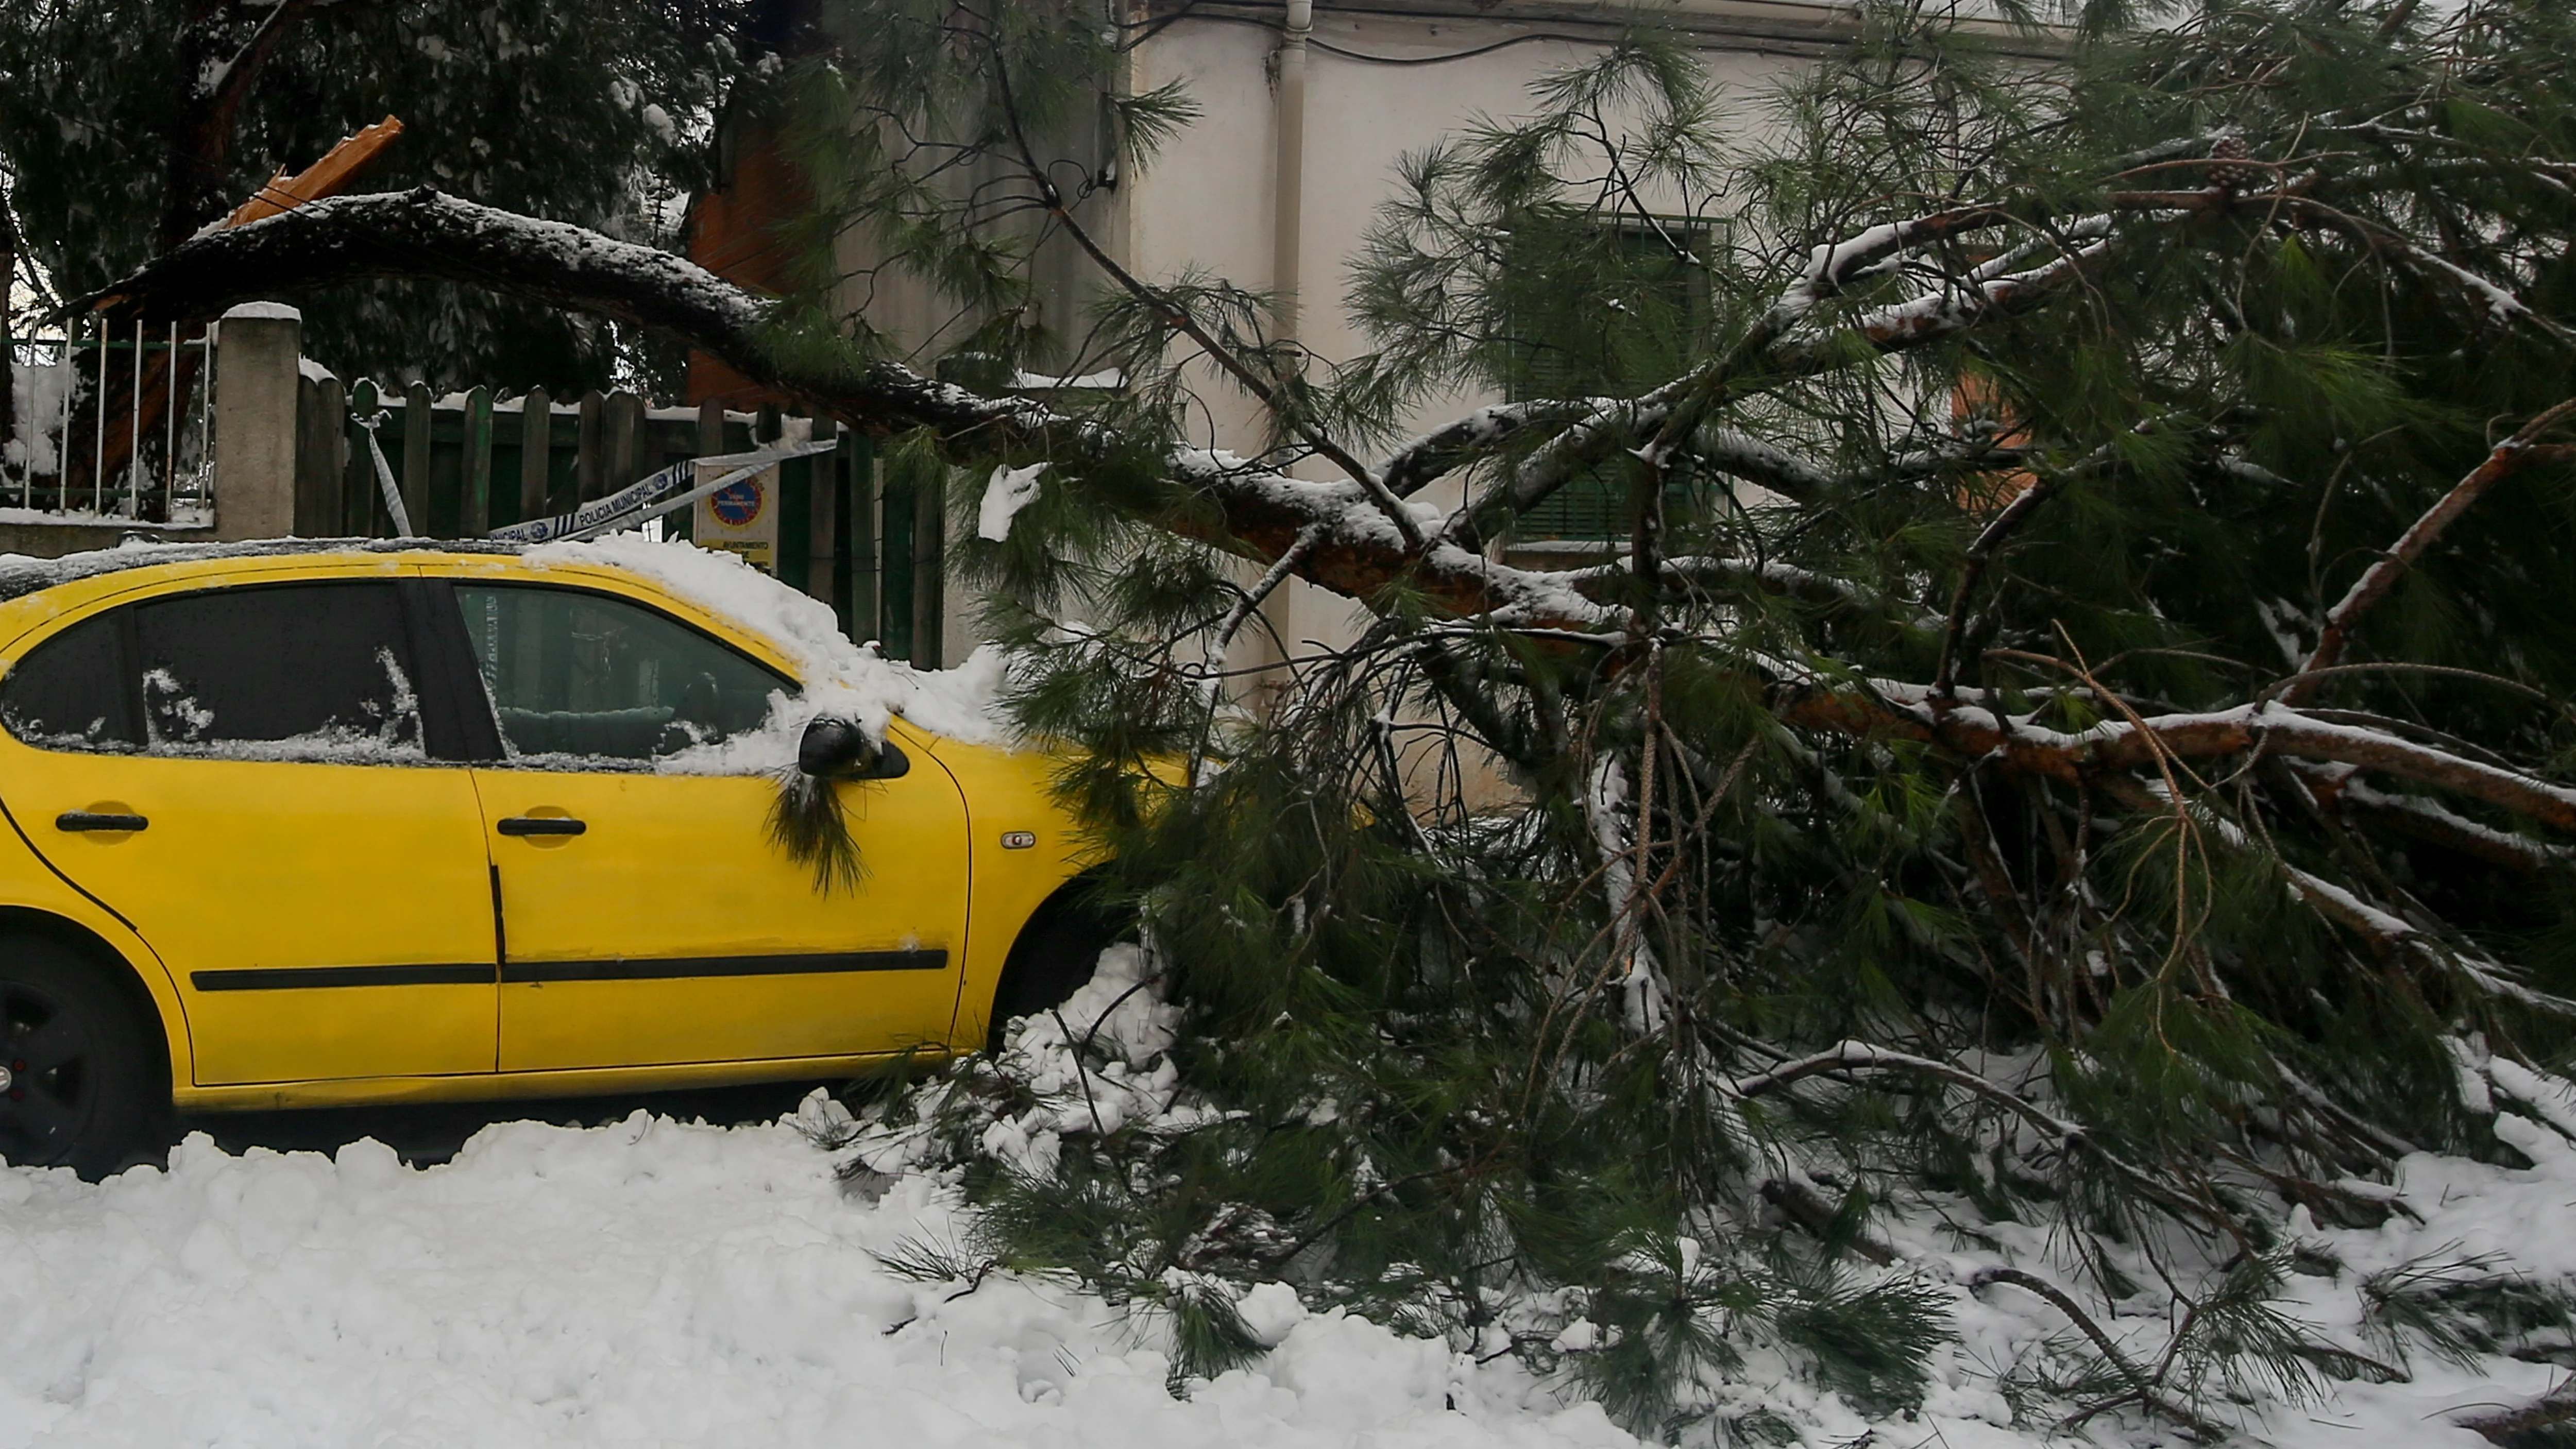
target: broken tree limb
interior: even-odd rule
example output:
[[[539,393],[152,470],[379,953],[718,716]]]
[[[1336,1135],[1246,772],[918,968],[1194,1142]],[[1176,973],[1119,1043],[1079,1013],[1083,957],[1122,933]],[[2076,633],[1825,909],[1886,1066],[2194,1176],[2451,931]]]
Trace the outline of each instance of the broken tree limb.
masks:
[[[884,360],[859,359],[835,337],[804,334],[780,306],[667,252],[421,189],[332,199],[189,241],[75,306],[119,305],[149,319],[203,320],[236,301],[377,277],[412,277],[471,285],[685,339],[746,376],[876,435],[929,428],[954,462],[989,465],[1015,453],[1050,453],[1070,474],[1136,464],[1116,438],[1029,398],[988,398]],[[1480,519],[1517,514],[1601,458],[1668,424],[1682,404],[1705,408],[1714,377],[1702,370],[1635,400],[1607,400],[1551,442],[1443,537],[1417,542],[1378,478],[1315,485],[1222,452],[1174,449],[1159,471],[1206,507],[1173,509],[1148,521],[1272,564],[1319,522],[1325,529],[1297,576],[1365,601],[1400,580],[1454,615],[1494,614],[1509,626],[1594,633],[1612,624],[1611,611],[1545,575],[1508,568],[1482,557]],[[1948,296],[1929,308],[1905,303],[1874,343],[1872,321],[1833,330],[1834,348],[1820,352],[1822,333],[1787,337],[1814,305],[1890,254],[2005,221],[1995,208],[1968,208],[1871,230],[1819,253],[1762,333],[1791,352],[1760,360],[1763,373],[1841,367],[1853,356],[1852,339],[1891,349],[1919,345],[2036,300],[2074,258],[1980,284],[1975,300]],[[1378,517],[1350,517],[1353,502]],[[1411,466],[1429,467],[1437,445]]]
[[[1073,478],[1125,475],[1132,516],[1271,566],[1310,537],[1295,576],[1365,603],[1401,586],[1438,613],[1571,640],[1617,643],[1620,613],[1589,597],[1575,576],[1507,567],[1451,535],[1411,546],[1358,481],[1308,482],[1222,451],[1174,446],[1147,457],[1107,430],[1028,398],[985,396],[852,351],[838,337],[806,331],[774,300],[748,292],[679,257],[572,226],[485,207],[427,190],[335,198],[191,241],[75,307],[112,297],[149,318],[202,319],[239,300],[367,278],[399,275],[464,283],[677,336],[795,399],[877,435],[927,428],[953,462],[978,466],[1043,453]],[[1927,688],[1892,682],[1833,682],[1771,669],[1775,714],[1790,726],[1839,734],[1917,739],[1969,760],[1994,755],[2005,769],[2076,781],[2097,770],[2142,768],[2160,752],[2179,758],[2239,757],[2259,747],[2288,758],[2362,766],[2477,798],[2563,832],[2576,833],[2576,789],[2369,728],[2323,720],[2274,702],[2116,723],[2073,735],[2013,721],[1973,703],[1937,702]],[[1600,409],[1533,455],[1568,475],[1580,456],[1663,425],[1696,377]],[[1970,325],[1987,302],[1934,309],[1946,325]]]
[[[2576,789],[2377,731],[2323,720],[2275,704],[2243,705],[2225,711],[2147,716],[2136,725],[2121,720],[2076,733],[2005,720],[1980,705],[1938,709],[1926,688],[1877,682],[1868,688],[1785,685],[1775,692],[1774,713],[1788,724],[1849,734],[1910,739],[1975,759],[1991,755],[2006,769],[2077,783],[2101,771],[2149,768],[2160,753],[2183,759],[2214,759],[2246,755],[2258,747],[2287,758],[2354,764],[2430,784],[2486,801],[2559,830],[2576,833]]]

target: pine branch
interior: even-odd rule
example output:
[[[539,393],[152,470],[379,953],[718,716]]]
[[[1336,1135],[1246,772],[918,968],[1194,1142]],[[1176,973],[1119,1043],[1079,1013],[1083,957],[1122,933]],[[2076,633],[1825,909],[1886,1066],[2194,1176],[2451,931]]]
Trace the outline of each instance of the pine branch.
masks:
[[[1844,488],[1835,474],[1766,441],[1735,429],[1703,428],[1692,439],[1690,453],[1697,462],[1797,502],[1809,502]]]
[[[1992,756],[2006,769],[2076,783],[2102,771],[2150,767],[2159,755],[2195,760],[2237,757],[2257,749],[2291,758],[2363,766],[2469,795],[2557,829],[2576,834],[2576,789],[2373,730],[2332,723],[2273,704],[2246,704],[2223,711],[2147,716],[2138,725],[2116,720],[2076,734],[2003,718],[1979,702],[1950,707],[1926,687],[1875,681],[1866,690],[1788,684],[1775,687],[1775,714],[1789,724],[1841,734],[1913,739],[1970,759]]]
[[[2567,869],[2576,859],[2569,849],[2533,842],[2463,817],[2432,800],[2381,792],[2359,780],[2347,780],[2331,793],[2333,802],[2356,819],[2448,849],[2465,856],[2520,873],[2533,874]]]
[[[1779,376],[1801,376],[1850,365],[1856,340],[1864,356],[1907,351],[1944,341],[1992,320],[2026,311],[2046,300],[2112,248],[2107,226],[2089,224],[2069,230],[2071,238],[2099,237],[2036,268],[1928,292],[1900,303],[1874,310],[1831,332],[1806,332],[1784,338],[1764,359]]]
[[[1568,423],[1602,406],[1600,400],[1510,402],[1481,407],[1403,443],[1379,466],[1378,473],[1391,495],[1407,498],[1430,483],[1488,455],[1505,442],[1531,428]]]
[[[2076,1326],[2131,1386],[2126,1396],[2082,1410],[2071,1423],[2090,1417],[2125,1400],[2133,1400],[2174,1421],[2202,1442],[2216,1443],[2227,1438],[2227,1432],[2164,1394],[2159,1385],[2128,1357],[2090,1315],[2065,1292],[2034,1274],[2005,1265],[1980,1269],[1966,1284],[1971,1291],[1999,1282],[2020,1287],[2046,1300]]]
[[[1839,243],[1817,247],[1805,272],[1725,354],[1635,398],[1607,400],[1534,453],[1449,523],[1442,536],[1474,545],[1607,458],[1663,435],[1668,445],[1696,429],[1700,418],[1725,401],[1778,386],[1783,382],[1942,342],[1998,318],[2020,314],[2046,301],[2110,246],[2107,218],[2086,218],[2065,233],[2088,243],[2038,267],[2004,275],[1975,270],[1961,285],[1928,292],[1828,329],[1800,328],[1817,306],[1898,254],[2010,222],[2011,213],[1991,206],[1962,209],[1870,228]]]
[[[2540,445],[2537,440],[2576,411],[2576,398],[2543,411],[2502,442],[2409,527],[2385,555],[2366,570],[2328,614],[2317,643],[2299,673],[2278,695],[2283,702],[2296,707],[2313,691],[2318,674],[2339,664],[2353,627],[2440,538],[2447,529],[2494,484],[2535,463],[2554,462],[2576,454],[2576,448]]]
[[[1976,588],[1994,555],[2021,525],[2055,496],[2074,476],[2073,470],[2053,470],[2037,477],[1983,527],[1965,554],[1942,630],[1932,689],[1935,697],[1944,701],[1955,699],[1957,658]]]
[[[1845,608],[1925,632],[1937,627],[1941,620],[1861,585],[1779,561],[1689,555],[1661,560],[1660,574],[1683,587],[1714,591],[1755,592]],[[1587,597],[1597,599],[1633,577],[1632,563],[1624,556],[1601,563],[1559,572],[1554,576]]]
[[[2360,937],[2382,953],[2411,956],[2435,970],[2460,977],[2479,995],[2503,998],[2533,1010],[2576,1019],[2576,1001],[2527,986],[2505,964],[2446,949],[2412,923],[2364,900],[2353,891],[2281,861],[2276,866],[2296,896],[2320,915]]]
[[[1357,483],[1410,550],[1421,550],[1425,542],[1418,522],[1372,470],[1316,425],[1297,401],[1293,381],[1251,366],[1235,349],[1209,332],[1189,309],[1136,276],[1102,246],[1079,221],[1026,136],[1023,117],[1010,89],[1009,70],[998,45],[988,49],[1001,105],[1027,179],[1050,217],[1117,286],[1176,330],[1198,344],[1205,355],[1267,407],[1282,429],[1300,438]]]
[[[2230,1226],[2227,1214],[2173,1187],[2101,1146],[2086,1127],[2047,1111],[2018,1094],[1951,1063],[1848,1040],[1832,1049],[1735,1079],[1731,1086],[1733,1095],[1750,1100],[1803,1079],[1825,1073],[1858,1070],[1894,1071],[1929,1077],[1959,1087],[2002,1106],[2061,1145],[2084,1152],[2140,1192],[2178,1215],[2223,1228]]]
[[[2457,1427],[2468,1429],[2507,1449],[2539,1441],[2533,1436],[2576,1419],[2576,1379],[2571,1379],[2540,1398],[2520,1406],[2451,1420]]]
[[[256,81],[289,32],[305,18],[315,0],[277,0],[239,48],[228,56],[215,53],[222,38],[212,5],[195,4],[181,26],[179,105],[172,121],[158,242],[164,251],[178,245],[201,225],[220,213],[224,203],[221,190],[232,153],[241,110]]]

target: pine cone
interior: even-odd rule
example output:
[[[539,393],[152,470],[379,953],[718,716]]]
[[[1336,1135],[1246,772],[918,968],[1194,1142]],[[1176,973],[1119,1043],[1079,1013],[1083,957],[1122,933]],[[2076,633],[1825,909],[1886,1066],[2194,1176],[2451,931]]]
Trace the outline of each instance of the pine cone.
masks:
[[[2231,132],[2218,136],[2211,145],[2211,160],[2206,169],[2210,182],[2225,191],[2235,193],[2259,188],[2267,179],[2267,167],[2239,164],[2249,155],[2249,149],[2240,135]]]

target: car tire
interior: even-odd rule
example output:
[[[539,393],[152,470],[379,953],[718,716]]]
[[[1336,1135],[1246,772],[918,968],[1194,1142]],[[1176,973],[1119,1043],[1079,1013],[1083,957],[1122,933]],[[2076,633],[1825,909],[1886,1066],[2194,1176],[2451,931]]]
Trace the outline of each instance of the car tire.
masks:
[[[1133,930],[1132,915],[1104,907],[1084,882],[1077,881],[1051,896],[1033,914],[1010,951],[994,1001],[988,1031],[987,1051],[999,1051],[1010,1020],[1060,1005],[1091,978],[1102,950]]]
[[[150,1157],[169,1104],[158,1055],[133,1004],[90,959],[58,942],[37,937],[0,937],[0,1064],[10,1078],[0,1090],[0,1157],[13,1166],[69,1166],[85,1179],[95,1180]]]

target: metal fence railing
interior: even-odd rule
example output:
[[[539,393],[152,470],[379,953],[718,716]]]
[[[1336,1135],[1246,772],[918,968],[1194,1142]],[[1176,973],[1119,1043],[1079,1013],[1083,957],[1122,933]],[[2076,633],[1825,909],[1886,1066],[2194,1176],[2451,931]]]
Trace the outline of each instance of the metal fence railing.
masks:
[[[180,527],[209,525],[213,514],[214,332],[206,330],[75,317],[56,336],[11,339],[13,426],[0,447],[0,515],[10,521],[113,526],[141,523]]]

